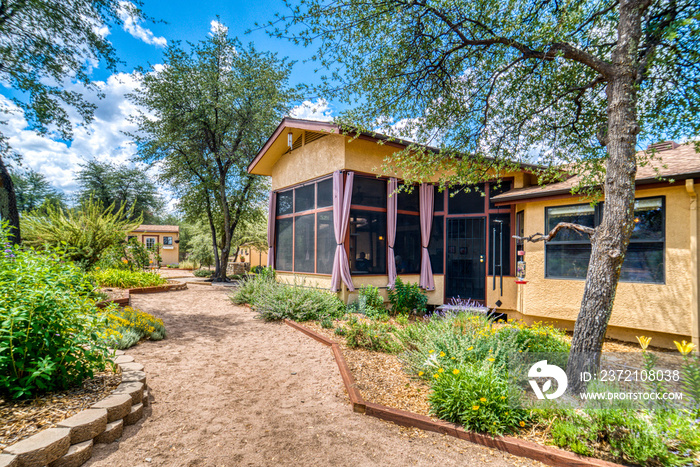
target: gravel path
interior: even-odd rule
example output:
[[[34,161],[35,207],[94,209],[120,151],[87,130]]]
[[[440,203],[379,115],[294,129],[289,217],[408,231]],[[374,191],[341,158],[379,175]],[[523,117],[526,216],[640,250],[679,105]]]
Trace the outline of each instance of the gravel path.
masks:
[[[95,447],[93,457],[86,466],[154,466],[315,465],[353,466],[456,465],[541,465],[531,461],[446,436],[409,429],[352,412],[330,349],[285,325],[260,322],[245,308],[232,305],[227,298],[227,291],[212,287],[194,286],[189,290],[132,297],[132,305],[164,319],[169,335],[165,341],[143,343],[126,352],[145,366],[153,401],[138,425],[126,427],[120,442]]]

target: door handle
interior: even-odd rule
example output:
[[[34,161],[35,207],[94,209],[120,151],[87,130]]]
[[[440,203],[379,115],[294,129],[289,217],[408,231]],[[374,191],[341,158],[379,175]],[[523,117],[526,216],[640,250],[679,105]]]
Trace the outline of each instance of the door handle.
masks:
[[[484,261],[484,255],[480,255],[480,262],[483,263]]]

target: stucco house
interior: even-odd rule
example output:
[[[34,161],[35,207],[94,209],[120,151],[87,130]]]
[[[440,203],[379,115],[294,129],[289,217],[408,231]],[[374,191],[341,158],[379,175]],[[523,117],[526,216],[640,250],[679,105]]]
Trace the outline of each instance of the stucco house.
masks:
[[[135,238],[148,249],[155,249],[158,244],[160,250],[160,255],[162,259],[161,265],[177,265],[179,262],[179,226],[175,225],[150,225],[142,224],[132,231],[128,233],[128,239]]]
[[[268,231],[270,264],[278,271],[279,280],[292,281],[294,276],[303,276],[307,283],[338,291],[343,301],[352,301],[359,287],[367,283],[386,290],[399,274],[404,281],[419,283],[426,291],[430,304],[439,305],[454,297],[474,299],[515,319],[550,322],[571,330],[579,310],[590,251],[589,241],[574,232],[564,231],[549,243],[517,243],[511,236],[547,232],[561,220],[596,226],[605,200],[593,207],[583,199],[569,194],[576,178],[543,187],[538,186],[530,165],[504,176],[500,185],[487,182],[479,186],[480,192],[442,192],[425,182],[411,192],[391,196],[401,178],[377,176],[385,158],[408,144],[373,134],[345,136],[334,123],[285,118],[248,167],[249,173],[270,176],[272,185]],[[637,180],[635,229],[624,266],[607,335],[629,341],[641,334],[654,337],[654,345],[672,345],[672,340],[687,339],[698,343],[700,307],[698,301],[698,222],[696,178],[700,176],[700,154],[695,153],[693,145],[678,145],[668,142],[656,148],[663,161],[639,168]],[[515,277],[518,265],[525,270],[525,277]],[[673,180],[660,182],[658,174]]]

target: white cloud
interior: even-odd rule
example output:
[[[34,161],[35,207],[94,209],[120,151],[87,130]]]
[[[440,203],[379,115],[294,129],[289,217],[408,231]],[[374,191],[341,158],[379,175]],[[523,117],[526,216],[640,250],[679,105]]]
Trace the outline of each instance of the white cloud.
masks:
[[[126,1],[121,1],[119,4],[119,16],[123,23],[123,29],[135,38],[139,39],[148,44],[157,46],[158,47],[165,47],[167,44],[167,40],[163,37],[156,37],[151,30],[143,27],[139,24],[143,21],[135,17],[133,13],[136,7],[133,3]]]
[[[136,126],[127,119],[136,112],[136,107],[124,96],[136,88],[138,84],[133,74],[121,73],[110,76],[105,82],[95,82],[105,97],[99,100],[95,92],[89,92],[75,84],[75,91],[81,92],[86,100],[97,105],[93,121],[88,125],[83,124],[82,120],[75,110],[68,108],[70,118],[74,126],[74,137],[72,142],[65,142],[52,135],[42,136],[27,128],[27,123],[22,110],[16,107],[9,99],[0,95],[0,106],[6,109],[11,109],[11,113],[2,116],[7,123],[0,125],[0,131],[7,137],[12,148],[22,156],[22,165],[33,169],[45,175],[52,184],[68,194],[77,189],[75,176],[80,164],[92,158],[117,164],[129,164],[136,151],[134,144],[123,132],[136,132]]]
[[[228,27],[227,27],[222,23],[216,20],[212,20],[210,24],[210,35],[214,35],[220,33],[224,33],[224,34],[228,32]]]
[[[301,119],[323,121],[333,121],[332,110],[325,99],[320,98],[313,102],[307,100],[290,110],[290,117]]]

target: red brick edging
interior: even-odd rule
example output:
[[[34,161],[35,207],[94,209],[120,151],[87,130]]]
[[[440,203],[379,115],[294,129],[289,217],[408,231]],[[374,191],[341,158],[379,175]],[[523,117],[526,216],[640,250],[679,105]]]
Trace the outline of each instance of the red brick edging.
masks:
[[[103,443],[110,443],[121,437],[125,426],[136,424],[143,416],[144,408],[150,405],[148,388],[146,384],[146,375],[141,364],[134,363],[133,357],[124,355],[123,351],[115,351],[114,363],[122,369],[122,382],[110,395],[82,411],[57,423],[57,427],[43,430],[4,449],[0,454],[0,467],[80,466],[92,457],[93,445]]]
[[[447,435],[519,456],[529,458],[553,466],[579,466],[622,467],[617,464],[594,458],[582,456],[563,450],[508,436],[491,436],[469,431],[458,425],[441,420],[435,421],[429,417],[364,401],[354,381],[353,377],[337,343],[291,320],[285,319],[285,323],[312,338],[332,348],[333,353],[351,402],[354,411],[395,423],[402,426],[413,427]]]

